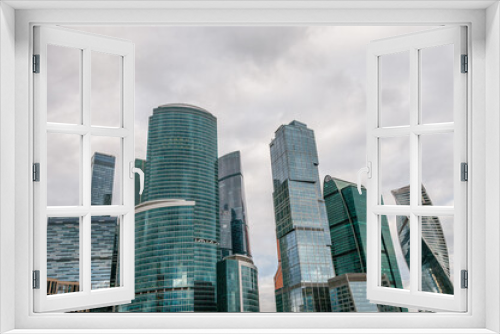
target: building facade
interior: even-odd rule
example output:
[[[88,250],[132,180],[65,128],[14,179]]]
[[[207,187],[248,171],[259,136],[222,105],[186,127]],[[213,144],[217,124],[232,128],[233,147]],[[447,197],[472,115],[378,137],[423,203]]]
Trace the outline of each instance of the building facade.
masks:
[[[335,277],[329,280],[330,294],[332,309],[333,312],[400,312],[400,308],[391,306],[381,305],[371,303],[367,298],[367,292],[366,273],[347,273]],[[382,286],[389,287],[389,281],[386,275],[383,275],[382,280]]]
[[[218,213],[217,119],[207,111],[199,107],[183,104],[168,104],[155,108],[149,120],[147,155],[147,167],[145,173],[145,188],[140,202],[145,202],[166,199],[179,199],[196,202],[194,206],[167,207],[148,210],[136,214],[135,247],[136,274],[135,297],[132,303],[119,307],[119,311],[130,312],[207,312],[216,311],[216,278]]]
[[[328,284],[328,279],[334,276],[331,255],[331,243],[325,206],[321,191],[318,169],[318,157],[314,133],[306,124],[293,120],[290,124],[281,126],[275,133],[275,137],[270,144],[272,173],[273,177],[273,191],[276,231],[281,257],[281,272],[283,280],[283,288],[275,290],[276,300],[281,302],[283,312],[331,312],[331,307]]]
[[[366,273],[367,225],[366,203],[367,195],[366,188],[362,186],[362,194],[358,193],[356,184],[326,175],[324,182],[324,196],[330,230],[331,244],[331,252],[334,269],[336,276],[351,273]],[[383,215],[381,223],[381,233],[382,237],[381,250],[381,258],[382,274],[386,276],[389,281],[389,286],[396,288],[403,288],[400,272],[398,265],[387,218]]]
[[[116,157],[102,153],[95,152],[91,160],[92,166],[91,205],[111,205],[113,192],[115,169],[115,163]]]
[[[218,312],[259,312],[258,271],[250,257],[242,255],[232,255],[226,257],[217,263],[217,290]]]
[[[245,195],[240,152],[236,151],[225,155],[218,159],[219,183],[219,217],[220,221],[219,244],[219,259],[222,259],[229,255],[238,254],[245,255],[251,257],[248,228]]]
[[[448,248],[443,230],[440,221],[438,217],[421,217],[422,245],[422,272],[421,285],[422,291],[449,294],[454,294],[454,289],[453,284],[450,278],[450,269]],[[409,268],[410,265],[410,222],[409,217],[403,216],[397,216],[396,220],[398,234],[404,258]],[[410,205],[410,185],[391,191],[398,205]],[[423,184],[422,185],[422,205],[433,205],[431,200]]]
[[[47,278],[51,279],[50,290],[50,294],[70,292],[66,288],[76,289],[79,285],[80,265],[80,218],[76,217],[63,218],[51,216],[48,220],[47,231]],[[118,242],[119,228],[116,217],[104,216],[94,216],[91,220],[91,290],[114,287],[119,285],[117,274]],[[60,288],[55,288],[56,284]]]

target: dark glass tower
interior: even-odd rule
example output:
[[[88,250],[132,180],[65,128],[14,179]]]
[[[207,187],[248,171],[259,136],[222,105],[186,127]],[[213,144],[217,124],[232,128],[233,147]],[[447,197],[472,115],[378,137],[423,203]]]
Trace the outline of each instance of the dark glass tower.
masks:
[[[328,175],[324,181],[324,196],[330,228],[331,245],[331,252],[333,264],[336,276],[338,276],[349,273],[366,273],[366,226],[367,222],[366,207],[366,189],[362,186],[362,195],[358,193],[356,184],[332,177]],[[388,223],[387,219],[384,215],[382,218],[382,242],[381,246],[382,250],[381,258],[382,268],[382,273],[386,275],[391,287],[402,288],[402,282]]]
[[[448,249],[442,227],[438,217],[421,217],[422,233],[422,291],[435,292],[435,293],[454,294],[453,284],[450,278],[450,270]],[[410,222],[409,217],[397,216],[397,228],[403,254],[408,267],[410,266]],[[391,191],[398,205],[410,205],[410,185]],[[431,200],[423,184],[422,187],[422,205],[433,205]]]
[[[318,171],[318,155],[313,131],[304,124],[293,120],[289,125],[283,125],[275,132],[275,136],[270,145],[274,192],[273,193],[276,228],[277,236],[281,253],[281,269],[283,281],[283,288],[275,290],[277,300],[282,305],[281,310],[285,312],[331,312],[331,307],[328,284],[328,279],[334,276],[331,256],[330,237],[324,201],[322,197]]]
[[[114,156],[96,152],[92,158],[92,166],[91,201],[91,205],[111,205],[114,181],[115,167],[115,158]]]
[[[219,158],[218,162],[219,174],[219,205],[220,225],[219,248],[220,251],[219,260],[229,255],[236,254],[246,255],[251,257],[249,242],[248,228],[243,177],[241,165],[241,159],[240,152],[236,151],[225,155]]]
[[[232,255],[224,258],[224,260],[217,263],[217,290],[218,312],[259,312],[258,272],[251,258],[243,255]]]
[[[149,120],[147,155],[147,167],[145,173],[145,189],[140,202],[164,199],[181,199],[195,202],[195,206],[166,207],[149,210],[136,214],[135,252],[136,265],[135,270],[136,280],[134,301],[130,304],[120,307],[120,311],[137,312],[193,312],[216,311],[216,279],[218,212],[217,120],[211,113],[199,107],[183,104],[168,104],[155,108]]]

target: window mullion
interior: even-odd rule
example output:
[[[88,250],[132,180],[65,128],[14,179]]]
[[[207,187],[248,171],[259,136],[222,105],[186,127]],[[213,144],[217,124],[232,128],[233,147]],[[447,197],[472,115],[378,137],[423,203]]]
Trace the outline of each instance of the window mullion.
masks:
[[[82,234],[80,248],[81,252],[80,261],[83,270],[81,270],[81,283],[83,286],[82,292],[90,293],[91,289],[91,215],[90,211],[91,199],[91,179],[92,175],[91,164],[91,134],[90,130],[91,122],[91,112],[90,108],[91,104],[91,49],[83,49],[82,70],[82,85],[81,89],[82,95],[82,122],[84,127],[89,130],[82,136],[82,150],[81,154],[82,168],[82,184],[81,182],[83,197],[82,202],[84,207],[89,209],[83,218],[82,225]]]
[[[419,122],[419,114],[418,110],[419,98],[419,78],[418,49],[411,47],[410,52],[410,126],[411,130],[410,135],[410,210],[410,275],[410,290],[412,294],[419,292],[419,281],[420,272],[419,257],[420,239],[421,241],[418,219],[413,210],[418,204],[420,196],[419,186],[420,180],[419,153],[419,143],[418,136],[415,132]]]

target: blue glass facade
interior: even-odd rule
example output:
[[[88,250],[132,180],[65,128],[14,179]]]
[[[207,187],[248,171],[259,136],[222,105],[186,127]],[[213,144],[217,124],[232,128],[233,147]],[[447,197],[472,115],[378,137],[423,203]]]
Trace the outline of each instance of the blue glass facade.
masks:
[[[57,218],[53,217],[48,219],[47,232],[47,278],[57,281],[79,283],[80,267],[80,245],[79,241],[80,235],[80,218],[76,217],[62,218]],[[108,216],[97,216],[91,218],[91,285],[92,289],[107,288],[117,286],[117,237],[119,228],[117,222],[117,218]]]
[[[275,136],[270,145],[274,191],[273,193],[276,229],[281,255],[281,270],[283,282],[283,287],[274,291],[282,306],[282,312],[327,312],[331,311],[328,283],[328,279],[334,276],[331,255],[331,243],[325,206],[321,192],[318,170],[318,155],[313,131],[304,124],[294,120],[288,125],[283,125],[276,131]]]
[[[362,186],[362,194],[358,194],[357,185],[331,176],[326,176],[324,182],[324,196],[330,228],[331,244],[331,252],[334,269],[337,276],[349,273],[366,273],[366,229],[367,220],[366,209],[366,189]],[[391,287],[402,288],[402,282],[388,223],[387,219],[384,215],[381,226],[382,240],[381,260],[382,272],[388,279]]]
[[[225,155],[219,158],[218,162],[219,180],[219,213],[220,217],[219,248],[219,260],[229,255],[236,254],[251,256],[249,240],[248,225],[246,213],[246,204],[240,152],[236,151]]]
[[[421,285],[422,291],[449,294],[454,294],[453,284],[450,278],[450,269],[448,248],[441,224],[438,217],[421,217],[422,245],[422,256],[422,274]],[[396,221],[398,234],[405,260],[408,266],[410,266],[410,222],[409,217],[398,216]],[[407,186],[391,191],[398,205],[410,205],[410,187]],[[423,184],[422,187],[422,205],[433,205],[431,200]]]
[[[115,158],[114,156],[96,152],[92,158],[92,166],[91,201],[91,205],[111,205],[112,201],[115,169]]]
[[[233,255],[225,258],[217,263],[217,290],[218,312],[259,312],[258,272],[250,257],[239,255]]]
[[[218,218],[217,122],[215,117],[205,110],[194,106],[182,104],[170,104],[155,108],[149,122],[147,158],[145,177],[145,188],[141,202],[163,199],[179,199],[195,201],[195,207],[170,207],[153,209],[136,214],[135,249],[136,296],[133,303],[119,307],[119,311],[134,312],[197,312],[216,311],[216,274]]]

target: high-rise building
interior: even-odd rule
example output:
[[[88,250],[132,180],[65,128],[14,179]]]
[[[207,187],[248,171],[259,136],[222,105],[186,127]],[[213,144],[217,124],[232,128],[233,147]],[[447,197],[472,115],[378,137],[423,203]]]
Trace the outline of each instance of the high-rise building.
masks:
[[[235,151],[218,158],[219,182],[219,212],[220,218],[219,247],[219,260],[229,255],[236,254],[251,256],[249,241],[248,227],[244,187],[240,151]]]
[[[91,201],[91,205],[111,205],[113,192],[115,168],[115,156],[105,154],[103,153],[96,152],[92,158],[92,166]]]
[[[275,298],[281,301],[283,312],[331,312],[331,307],[328,284],[328,279],[334,276],[331,255],[331,243],[325,206],[321,191],[318,169],[318,155],[313,131],[305,124],[293,120],[290,124],[281,126],[275,133],[275,137],[270,144],[272,173],[274,190],[273,195],[277,238],[281,255],[281,268],[283,280],[283,287],[275,292],[280,295]]]
[[[63,218],[55,217],[48,218],[47,233],[47,278],[53,280],[48,288],[51,294],[68,292],[65,287],[76,287],[79,285],[80,265],[80,231],[81,225],[80,218],[76,217]],[[91,220],[91,286],[92,290],[117,286],[119,285],[117,281],[117,239],[119,228],[116,217],[104,216],[94,216]],[[55,288],[56,284],[59,288]]]
[[[206,110],[195,106],[183,104],[168,104],[155,108],[149,122],[147,152],[147,167],[145,173],[145,187],[140,204],[166,199],[179,199],[196,202],[194,206],[165,207],[147,210],[136,214],[135,247],[136,275],[135,298],[131,304],[120,306],[118,310],[128,312],[195,312],[216,311],[216,284],[217,240],[219,215],[218,204],[217,119]]]
[[[367,294],[366,273],[347,273],[335,277],[329,280],[330,293],[332,308],[332,312],[400,312],[400,308],[391,306],[372,304],[367,298]],[[389,282],[385,274],[382,277],[382,286],[389,287]]]
[[[445,237],[440,221],[438,217],[425,216],[421,217],[422,245],[422,270],[421,287],[423,291],[447,294],[454,294],[453,284],[450,278],[449,254]],[[408,267],[410,266],[410,221],[408,216],[397,216],[396,222],[398,234],[403,254]],[[391,191],[398,205],[410,205],[410,185]],[[422,205],[433,205],[431,200],[423,184],[422,185]]]
[[[217,263],[217,300],[219,312],[259,312],[258,271],[250,257],[242,255],[232,255],[226,257]]]
[[[362,194],[358,193],[356,184],[327,175],[324,180],[324,196],[330,230],[331,244],[331,254],[336,277],[349,273],[366,273],[366,258],[367,222],[366,205],[367,193],[365,187],[362,187]],[[389,286],[396,288],[402,288],[402,282],[389,227],[387,217],[383,215],[381,223],[381,233],[382,237],[381,250],[381,258],[382,274],[385,274],[389,282]]]
[[[139,174],[135,173],[135,177],[134,181],[135,185],[135,205],[137,205],[141,203],[141,199],[142,195],[140,193],[139,195],[140,187],[140,178]],[[140,159],[135,159],[135,168],[140,168],[144,173],[146,169],[146,160]]]

